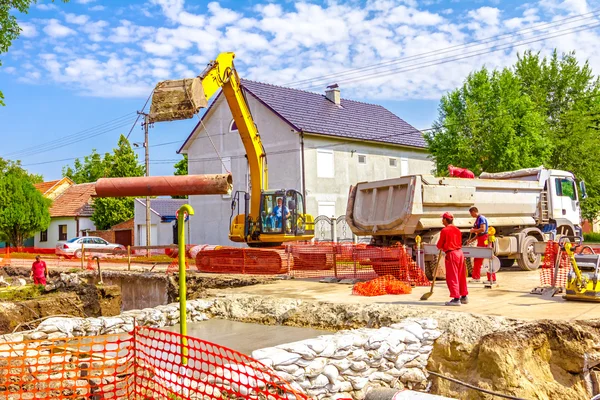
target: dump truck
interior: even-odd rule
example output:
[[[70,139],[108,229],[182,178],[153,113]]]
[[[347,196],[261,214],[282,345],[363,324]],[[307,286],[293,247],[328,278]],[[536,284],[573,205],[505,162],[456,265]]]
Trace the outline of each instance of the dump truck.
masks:
[[[534,243],[554,239],[558,236],[581,236],[580,200],[586,198],[585,183],[577,180],[571,172],[540,167],[507,172],[485,173],[474,179],[412,175],[391,179],[359,183],[351,187],[347,204],[346,221],[356,236],[371,236],[372,245],[382,246],[400,243],[412,248],[418,235],[424,243],[437,243],[442,227],[441,214],[446,211],[453,212],[455,225],[461,229],[465,243],[469,238],[469,229],[474,225],[474,218],[470,217],[469,208],[475,206],[488,219],[489,225],[496,229],[496,240],[494,244],[494,253],[500,260],[503,267],[512,266],[516,260],[522,270],[536,270],[540,265],[542,256],[534,252]],[[427,256],[425,260],[425,269],[430,278],[438,256]],[[471,262],[467,262],[467,267],[471,269]]]

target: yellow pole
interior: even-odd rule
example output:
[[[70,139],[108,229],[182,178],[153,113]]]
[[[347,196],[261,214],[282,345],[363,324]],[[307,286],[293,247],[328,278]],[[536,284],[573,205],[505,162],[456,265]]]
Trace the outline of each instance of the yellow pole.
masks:
[[[179,264],[179,289],[180,311],[180,333],[182,336],[182,364],[186,366],[188,353],[187,344],[187,324],[186,301],[186,257],[185,234],[185,212],[191,216],[194,215],[194,210],[189,204],[185,204],[180,207],[178,215],[178,240],[179,252],[178,256]]]
[[[129,244],[127,247],[128,266],[128,271],[132,270],[131,269],[131,247]]]

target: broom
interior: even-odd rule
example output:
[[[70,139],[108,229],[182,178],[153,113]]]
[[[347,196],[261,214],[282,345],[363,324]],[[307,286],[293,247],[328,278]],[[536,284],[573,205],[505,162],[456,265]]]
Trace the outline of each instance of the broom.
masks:
[[[436,266],[434,270],[433,277],[430,289],[430,291],[426,293],[421,296],[420,300],[427,300],[432,296],[434,288],[436,278],[438,269],[441,262],[442,250],[440,250],[438,254],[438,257]]]

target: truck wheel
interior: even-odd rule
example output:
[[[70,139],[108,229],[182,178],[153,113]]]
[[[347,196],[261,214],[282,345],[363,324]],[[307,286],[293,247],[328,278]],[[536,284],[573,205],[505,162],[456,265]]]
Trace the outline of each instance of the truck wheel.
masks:
[[[499,257],[501,268],[508,268],[513,266],[515,260],[513,259],[503,257]]]
[[[534,244],[539,241],[533,236],[527,236],[524,240],[522,247],[523,251],[517,259],[518,266],[523,270],[528,271],[533,271],[538,269],[540,265],[541,261],[541,255],[534,252]]]
[[[438,262],[438,255],[434,256],[433,257],[432,261],[426,262],[425,263],[425,273],[427,277],[429,280],[433,280],[433,276],[436,266]],[[443,258],[439,267],[436,280],[445,280],[445,268],[444,261]],[[442,271],[441,273],[439,272]]]
[[[465,258],[465,262],[467,271],[467,276],[470,277],[472,276],[474,262],[472,258]]]

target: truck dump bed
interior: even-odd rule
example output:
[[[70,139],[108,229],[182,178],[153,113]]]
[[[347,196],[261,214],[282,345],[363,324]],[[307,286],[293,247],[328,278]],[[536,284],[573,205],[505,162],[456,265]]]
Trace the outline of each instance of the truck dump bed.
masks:
[[[516,176],[498,176],[499,179],[474,179],[435,177],[431,175],[417,175],[379,181],[359,183],[351,188],[347,208],[346,219],[355,235],[408,235],[433,228],[441,228],[441,214],[447,210],[455,215],[455,224],[459,227],[470,227],[474,222],[468,211],[470,207],[475,206],[487,217],[491,226],[536,226],[539,211],[539,200],[544,187],[543,181],[538,178],[538,169]]]

